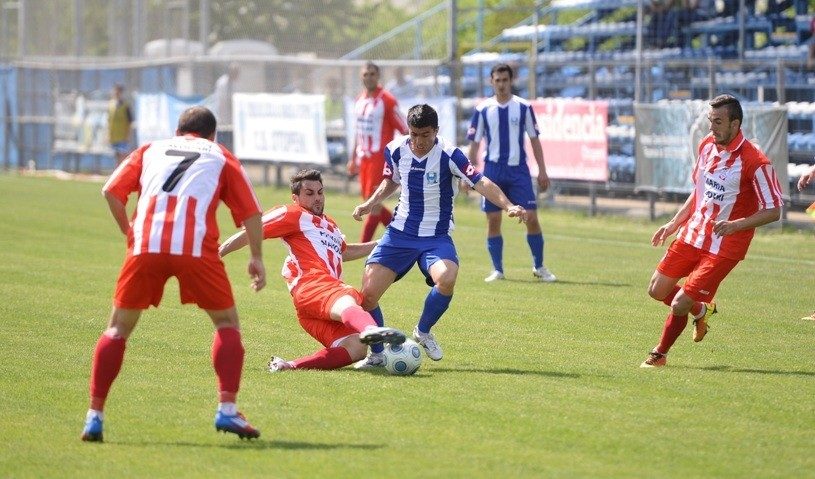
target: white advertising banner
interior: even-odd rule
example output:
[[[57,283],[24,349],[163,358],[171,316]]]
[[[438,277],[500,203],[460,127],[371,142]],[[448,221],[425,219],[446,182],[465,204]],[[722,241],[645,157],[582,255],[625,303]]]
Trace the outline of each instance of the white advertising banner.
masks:
[[[201,103],[201,97],[188,98],[178,97],[164,93],[137,95],[136,103],[137,135],[139,145],[155,141],[173,137],[175,133],[181,113],[188,108]]]
[[[328,165],[329,161],[326,137],[325,108],[325,95],[283,94],[257,94],[235,93],[233,98],[234,142],[234,153],[241,159],[245,159]]]

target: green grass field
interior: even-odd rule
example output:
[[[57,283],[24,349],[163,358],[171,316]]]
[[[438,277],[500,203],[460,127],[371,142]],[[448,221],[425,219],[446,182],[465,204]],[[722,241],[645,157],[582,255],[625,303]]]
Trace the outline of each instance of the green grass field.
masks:
[[[277,240],[264,243],[269,286],[257,295],[249,290],[244,251],[231,255],[227,262],[242,319],[246,359],[239,406],[263,433],[260,440],[249,442],[214,432],[215,380],[209,357],[212,329],[204,314],[192,306],[179,306],[177,283],[169,282],[161,309],[148,310],[129,342],[124,367],[108,398],[104,444],[81,443],[79,436],[87,407],[87,386],[92,349],[108,317],[114,282],[124,254],[124,243],[99,193],[101,184],[0,175],[0,399],[5,409],[0,420],[0,477],[565,477],[811,477],[815,468],[815,324],[798,319],[815,309],[815,243],[811,233],[782,232],[768,227],[755,237],[749,256],[725,281],[718,294],[719,309],[705,342],[694,344],[688,331],[680,337],[664,370],[644,370],[637,367],[658,339],[667,308],[647,296],[647,283],[665,248],[651,248],[648,240],[658,224],[618,217],[591,218],[578,213],[543,209],[547,264],[560,280],[552,285],[533,282],[522,226],[505,222],[506,281],[486,285],[482,279],[490,270],[484,245],[485,221],[475,206],[463,201],[458,204],[456,239],[462,265],[453,305],[434,330],[446,354],[442,362],[425,361],[415,377],[399,377],[355,371],[267,373],[263,367],[272,354],[291,359],[313,351],[319,346],[299,328],[279,269],[285,248]],[[392,287],[382,302],[387,322],[408,332],[415,325],[427,288],[416,271]],[[329,193],[327,209],[353,241],[361,228],[349,215],[357,199]],[[289,201],[287,192],[261,188],[257,192],[264,207]],[[359,286],[363,262],[346,263],[346,281]],[[235,231],[221,208],[222,238]]]

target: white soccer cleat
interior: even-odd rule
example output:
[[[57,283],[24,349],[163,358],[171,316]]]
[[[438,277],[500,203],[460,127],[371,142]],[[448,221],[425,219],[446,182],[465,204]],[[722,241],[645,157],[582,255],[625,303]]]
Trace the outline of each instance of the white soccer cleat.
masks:
[[[434,361],[438,361],[442,359],[443,355],[441,348],[435,339],[433,333],[422,333],[419,331],[417,326],[413,332],[413,337],[424,349],[428,357]]]
[[[492,282],[505,279],[505,277],[503,273],[499,271],[495,270],[483,280],[486,282]]]
[[[359,361],[354,364],[353,368],[359,370],[371,369],[384,367],[385,362],[383,353],[375,353],[371,352],[366,358]]]
[[[285,370],[289,369],[293,369],[293,366],[287,361],[279,357],[274,356],[270,360],[267,366],[267,368],[270,373],[274,373]]]
[[[543,282],[554,282],[557,280],[556,276],[551,273],[544,265],[539,268],[532,268],[533,275]]]

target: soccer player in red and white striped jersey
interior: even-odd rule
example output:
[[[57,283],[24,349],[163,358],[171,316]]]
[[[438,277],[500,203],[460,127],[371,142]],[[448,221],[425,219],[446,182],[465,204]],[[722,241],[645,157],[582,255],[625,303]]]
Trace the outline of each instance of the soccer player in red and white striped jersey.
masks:
[[[666,365],[666,354],[687,325],[689,313],[694,317],[694,341],[701,341],[707,332],[709,317],[717,311],[713,298],[721,282],[745,256],[756,228],[779,219],[782,205],[781,188],[771,163],[759,149],[744,137],[741,131],[743,112],[739,101],[731,95],[720,95],[710,101],[710,133],[700,142],[697,161],[692,174],[694,189],[673,219],[659,228],[652,237],[653,246],[661,245],[672,233],[677,235],[654,272],[649,287],[649,295],[671,307],[660,341],[643,363],[641,367],[658,367]],[[677,284],[681,278],[687,278],[681,288]]]
[[[380,184],[383,176],[385,146],[393,140],[396,133],[406,134],[408,129],[405,119],[399,110],[396,98],[379,84],[380,70],[376,64],[369,62],[362,67],[360,74],[364,89],[357,98],[354,107],[355,129],[355,142],[347,165],[349,174],[359,174],[362,199],[368,199]],[[361,237],[361,242],[369,242],[372,238],[379,223],[386,227],[392,219],[392,213],[383,206],[378,206],[365,220]]]
[[[137,149],[119,165],[104,186],[103,192],[115,220],[127,240],[127,253],[118,279],[108,327],[98,340],[94,354],[90,382],[90,407],[81,439],[88,441],[102,441],[102,412],[110,388],[122,365],[126,341],[136,325],[143,310],[160,303],[166,281],[173,275],[179,280],[181,303],[195,303],[209,315],[216,329],[212,345],[211,355],[219,386],[219,405],[215,421],[216,429],[251,438],[259,437],[260,432],[249,424],[237,409],[235,404],[243,366],[244,350],[239,329],[239,320],[226,270],[218,255],[218,230],[215,213],[220,200],[227,204],[236,224],[246,227],[251,249],[248,271],[255,292],[265,287],[265,273],[261,248],[262,238],[260,208],[250,182],[238,160],[226,148],[214,142],[217,119],[204,107],[191,107],[180,116],[175,137],[147,144]],[[128,220],[126,209],[128,195],[138,192],[138,201],[132,219]]]
[[[312,169],[300,171],[291,178],[292,204],[272,208],[262,216],[264,239],[280,238],[290,252],[283,263],[282,274],[288,285],[299,321],[304,330],[325,347],[311,355],[288,361],[274,356],[269,364],[269,371],[274,372],[286,369],[337,369],[348,365],[365,357],[368,344],[403,343],[406,335],[396,329],[377,326],[372,316],[361,307],[362,297],[358,291],[342,281],[342,262],[357,259],[369,254],[377,242],[349,244],[333,219],[324,213],[325,195],[320,172]],[[248,239],[244,230],[228,238],[220,247],[220,255],[224,256],[246,245]]]

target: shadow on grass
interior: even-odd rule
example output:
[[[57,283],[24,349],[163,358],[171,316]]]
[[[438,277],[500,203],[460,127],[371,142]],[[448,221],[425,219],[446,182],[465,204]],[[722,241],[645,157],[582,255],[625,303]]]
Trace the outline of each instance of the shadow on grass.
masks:
[[[562,378],[579,378],[582,376],[575,373],[571,373],[552,371],[541,371],[525,370],[509,368],[492,369],[476,368],[436,368],[434,367],[428,371],[437,372],[457,372],[478,373],[497,374],[520,375],[536,375],[545,377]]]
[[[371,450],[381,449],[383,446],[379,444],[337,444],[310,442],[275,440],[266,440],[262,439],[245,441],[237,439],[228,443],[220,444],[185,442],[186,441],[163,442],[152,441],[148,442],[129,441],[113,442],[106,442],[106,444],[125,446],[146,447],[177,447],[200,448],[243,449],[266,450],[278,449],[279,450],[335,450],[342,449]]]
[[[713,365],[715,366],[695,367],[686,366],[682,369],[694,369],[706,371],[719,372],[746,373],[756,374],[775,375],[800,376],[810,376],[815,377],[815,372],[809,371],[795,371],[773,370],[767,370],[747,368],[736,368],[726,365]]]

